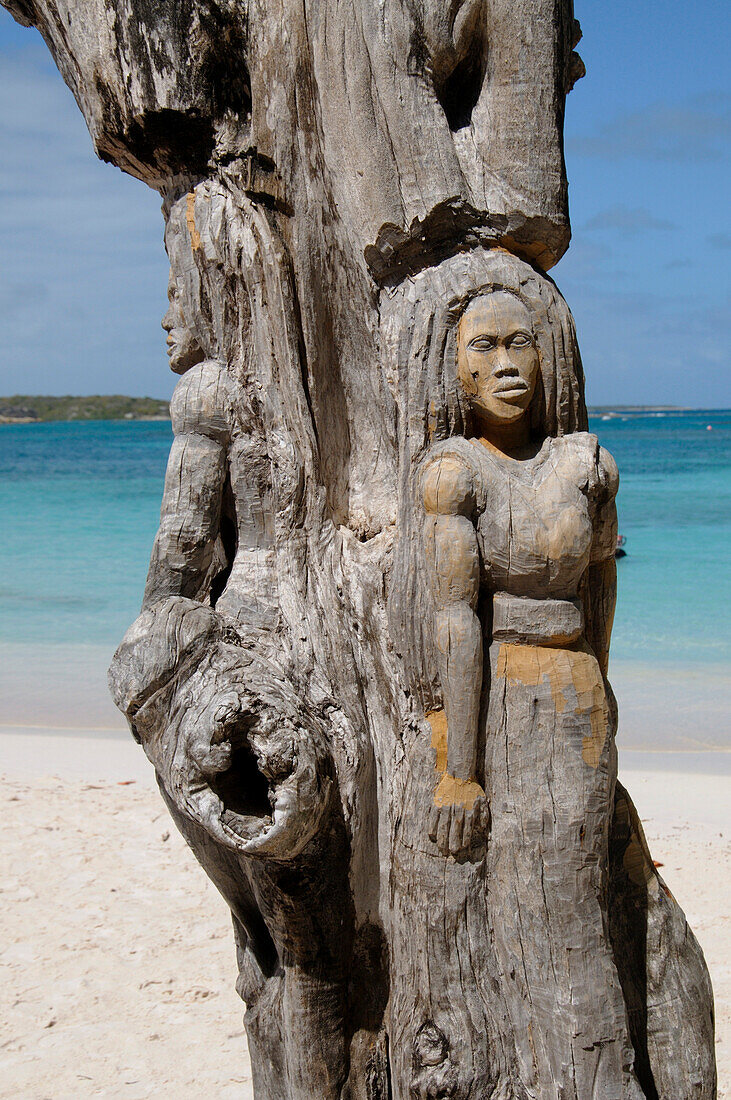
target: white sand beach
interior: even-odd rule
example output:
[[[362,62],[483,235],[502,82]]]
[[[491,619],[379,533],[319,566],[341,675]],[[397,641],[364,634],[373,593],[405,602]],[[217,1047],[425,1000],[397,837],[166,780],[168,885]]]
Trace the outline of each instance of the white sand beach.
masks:
[[[124,736],[15,728],[0,730],[0,769],[5,822],[0,915],[0,1097],[29,1100],[99,1097],[248,1100],[252,1092],[240,1002],[234,990],[235,962],[228,910],[171,824],[141,749]],[[720,1097],[731,1100],[731,968],[729,958],[728,882],[731,865],[731,780],[726,753],[682,755],[620,753],[620,774],[637,804],[654,855],[705,951],[716,995]]]

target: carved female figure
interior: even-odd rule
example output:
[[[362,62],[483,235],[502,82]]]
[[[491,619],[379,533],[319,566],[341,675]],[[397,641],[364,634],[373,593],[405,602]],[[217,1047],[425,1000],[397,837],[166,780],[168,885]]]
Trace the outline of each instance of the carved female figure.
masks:
[[[323,0],[317,3],[0,0],[22,24],[37,24],[81,106],[99,153],[163,193],[172,268],[171,365],[183,375],[172,403],[174,440],[142,612],[125,637],[109,670],[114,696],[153,764],[173,817],[233,913],[256,1100],[714,1100],[712,997],[702,955],[678,907],[653,868],[632,803],[616,781],[615,712],[605,669],[614,598],[615,466],[586,430],[580,364],[569,310],[548,278],[512,253],[516,248],[547,269],[563,254],[569,234],[561,134],[565,94],[581,70],[572,0]]]
[[[615,781],[614,709],[605,669],[613,604],[616,469],[586,428],[580,363],[569,311],[550,280],[508,253],[478,249],[447,259],[381,299],[383,323],[399,352],[383,357],[397,390],[400,469],[397,523],[369,541],[335,526],[318,479],[315,439],[298,356],[298,316],[287,292],[287,266],[271,224],[250,204],[219,217],[232,198],[220,185],[205,183],[173,205],[167,229],[172,266],[171,365],[183,374],[171,405],[175,436],[142,614],[122,642],[109,673],[115,696],[154,765],[173,818],[232,910],[256,1093],[267,1100],[378,1097],[602,1100],[693,1095],[691,1079],[712,1080],[710,998],[702,957],[678,907],[660,888],[630,803]],[[324,609],[334,617],[328,647],[312,650]],[[424,734],[427,715],[437,740],[437,780]],[[676,1040],[687,1050],[681,1067],[665,1053]],[[353,578],[371,597],[350,604]],[[283,324],[270,327],[266,304],[280,308]],[[236,256],[240,269],[233,278],[221,257]],[[389,765],[379,778],[371,744]],[[404,687],[381,699],[384,682]]]
[[[544,1025],[533,1038],[538,1064],[548,1055],[555,1082],[583,1067],[583,1081],[576,1081],[576,1094],[588,1097],[601,1081],[600,1095],[643,1096],[632,1075],[622,989],[605,935],[603,907],[610,812],[616,774],[613,720],[606,671],[615,586],[617,466],[593,436],[583,432],[554,437],[540,431],[540,418],[530,412],[542,403],[541,363],[530,305],[513,287],[485,287],[461,304],[457,332],[457,371],[469,417],[469,438],[455,437],[433,448],[423,478],[426,553],[436,611],[435,634],[447,720],[447,767],[436,790],[431,835],[443,852],[459,856],[471,848],[476,830],[486,828],[485,793],[492,807],[491,864],[508,861],[518,872],[500,876],[514,895],[504,909],[516,917],[495,943],[506,974],[514,973],[528,1004],[543,1004]],[[527,969],[520,964],[518,927],[531,925],[530,943],[541,944],[541,965]],[[579,988],[604,1004],[601,1028],[595,1031],[596,1014],[581,1002],[572,972],[575,965],[596,973],[584,976]],[[580,904],[561,909],[566,873],[581,880]],[[542,1045],[558,1013],[566,1029],[566,1047]],[[524,784],[542,772],[546,780],[526,793]]]
[[[302,497],[300,456],[287,446],[277,403],[279,388],[266,373],[271,361],[284,370],[286,329],[274,352],[262,350],[256,293],[247,294],[247,279],[262,288],[261,253],[275,253],[276,237],[260,214],[242,199],[240,210],[222,186],[206,182],[171,206],[165,238],[171,260],[168,311],[164,319],[171,368],[181,375],[170,404],[174,438],[168,463],[159,529],[154,543],[141,615],[128,631],[112,662],[109,686],[156,770],[160,789],[177,826],[232,910],[239,970],[237,988],[247,1005],[246,1023],[257,1095],[272,1100],[338,1097],[348,1071],[344,1025],[345,964],[351,941],[348,884],[341,871],[346,845],[323,714],[300,681],[278,602],[289,581],[277,576],[275,544],[279,539],[293,557],[302,551],[283,531]],[[238,278],[226,277],[220,257],[229,250],[241,258]],[[274,298],[279,271],[269,255],[267,294]],[[295,610],[299,571],[292,569],[287,605]],[[307,434],[301,431],[297,441],[304,452]]]
[[[442,393],[442,402],[426,402],[433,442],[422,459],[414,452],[423,527],[422,548],[431,599],[435,658],[444,709],[429,712],[438,757],[428,827],[431,844],[447,858],[443,889],[454,898],[443,936],[434,930],[426,947],[434,965],[448,970],[454,950],[465,956],[462,938],[481,928],[489,950],[470,954],[470,971],[454,978],[473,990],[466,1015],[456,1018],[451,1004],[433,1001],[424,1011],[443,1037],[441,1056],[425,1055],[418,1079],[424,1089],[472,1079],[487,1091],[501,1081],[506,1096],[638,1098],[655,1094],[666,1072],[652,1021],[654,1000],[674,1003],[683,974],[703,973],[699,952],[675,903],[658,888],[654,911],[642,919],[636,893],[628,903],[615,806],[627,797],[617,784],[616,707],[607,676],[609,642],[616,595],[616,464],[586,428],[581,367],[570,315],[552,282],[519,260],[496,253],[453,258],[438,284],[420,292],[430,310],[428,355],[411,353],[412,390],[415,363],[422,363],[425,393]],[[645,991],[629,986],[626,959],[655,921],[665,929],[663,974],[653,974]],[[486,1033],[484,1066],[462,1065],[460,1030],[484,1016]],[[656,882],[651,871],[643,871],[644,907]],[[645,842],[634,819],[633,852]]]

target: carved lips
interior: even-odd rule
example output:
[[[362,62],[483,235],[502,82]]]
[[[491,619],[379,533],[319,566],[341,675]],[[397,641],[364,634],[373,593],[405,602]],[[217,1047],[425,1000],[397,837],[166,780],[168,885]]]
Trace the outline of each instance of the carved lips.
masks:
[[[530,390],[530,387],[520,379],[516,379],[505,385],[496,387],[492,392],[503,400],[520,399]]]

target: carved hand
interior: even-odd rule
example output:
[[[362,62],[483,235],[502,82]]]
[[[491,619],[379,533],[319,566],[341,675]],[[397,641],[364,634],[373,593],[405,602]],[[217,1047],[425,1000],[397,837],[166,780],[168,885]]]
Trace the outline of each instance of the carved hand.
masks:
[[[430,815],[428,831],[431,839],[445,856],[465,857],[485,846],[490,820],[489,806],[483,788],[474,781],[464,781],[444,772],[435,793],[434,802]]]

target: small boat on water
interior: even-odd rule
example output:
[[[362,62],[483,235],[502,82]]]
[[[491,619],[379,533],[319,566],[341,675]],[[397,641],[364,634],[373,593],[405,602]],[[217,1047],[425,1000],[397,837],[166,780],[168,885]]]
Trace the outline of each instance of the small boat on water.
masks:
[[[626,536],[618,533],[615,551],[615,558],[618,559],[625,557],[628,553],[624,548],[626,541]]]

